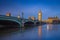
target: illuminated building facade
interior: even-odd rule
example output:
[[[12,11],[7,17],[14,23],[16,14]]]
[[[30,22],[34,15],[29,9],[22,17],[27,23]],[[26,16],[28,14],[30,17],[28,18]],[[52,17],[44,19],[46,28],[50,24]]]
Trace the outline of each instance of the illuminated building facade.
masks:
[[[6,16],[11,16],[11,13],[6,13]]]
[[[59,18],[57,17],[48,17],[48,20],[46,20],[50,23],[58,23],[59,22]]]
[[[33,15],[31,18],[34,22],[35,18]]]

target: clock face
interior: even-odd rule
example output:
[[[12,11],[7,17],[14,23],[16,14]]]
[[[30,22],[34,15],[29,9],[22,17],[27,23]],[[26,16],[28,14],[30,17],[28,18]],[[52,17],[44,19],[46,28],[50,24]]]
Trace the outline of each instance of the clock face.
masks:
[[[41,13],[37,14],[40,15],[41,15]]]

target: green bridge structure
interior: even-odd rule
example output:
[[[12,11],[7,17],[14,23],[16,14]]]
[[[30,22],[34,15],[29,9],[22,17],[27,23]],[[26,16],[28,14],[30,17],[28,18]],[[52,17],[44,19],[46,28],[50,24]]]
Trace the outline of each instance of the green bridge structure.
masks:
[[[32,20],[31,19],[29,20],[30,19],[19,18],[11,16],[0,15],[0,27],[4,25],[10,27],[8,26],[12,27],[10,26],[16,26],[23,27],[27,25],[29,26],[34,25],[40,25],[48,23],[44,21]],[[60,19],[58,22],[58,19],[56,23],[56,21],[52,23],[56,24],[57,22],[57,24],[60,23]]]
[[[39,22],[37,20],[33,21],[33,20],[24,19],[20,18],[20,19],[16,17],[8,16],[4,16],[0,15],[0,24],[3,25],[11,25],[9,26],[14,25],[19,25],[20,27],[24,26],[25,23],[30,24],[28,23],[29,21],[35,24],[37,23],[35,22]]]

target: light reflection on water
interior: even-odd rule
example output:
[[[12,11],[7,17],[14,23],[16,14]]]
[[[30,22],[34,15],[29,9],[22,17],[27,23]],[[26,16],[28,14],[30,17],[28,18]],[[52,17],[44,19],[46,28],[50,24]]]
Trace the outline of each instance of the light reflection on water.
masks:
[[[38,26],[38,34],[40,38],[42,35],[42,26]]]
[[[45,24],[47,25],[43,25],[32,27],[25,28],[27,27],[21,28],[13,28],[6,30],[2,30],[4,31],[0,30],[0,40],[60,40],[60,24]]]
[[[47,24],[47,31],[50,30],[52,30],[52,24]]]
[[[47,24],[47,30],[51,31],[52,30],[58,30],[58,29],[60,25],[56,24]]]

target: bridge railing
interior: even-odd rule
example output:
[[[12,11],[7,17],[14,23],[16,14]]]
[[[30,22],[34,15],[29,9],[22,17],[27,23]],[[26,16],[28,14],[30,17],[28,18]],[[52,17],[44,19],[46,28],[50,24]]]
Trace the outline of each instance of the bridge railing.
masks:
[[[18,20],[18,18],[17,17],[7,16],[0,16],[0,19],[11,19]]]

